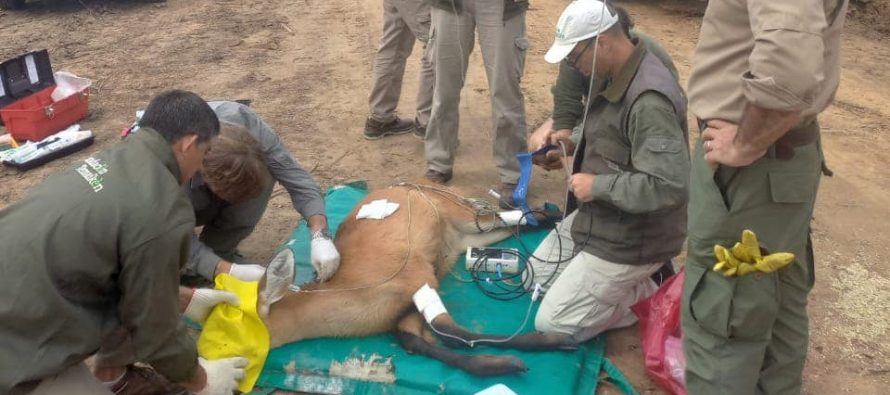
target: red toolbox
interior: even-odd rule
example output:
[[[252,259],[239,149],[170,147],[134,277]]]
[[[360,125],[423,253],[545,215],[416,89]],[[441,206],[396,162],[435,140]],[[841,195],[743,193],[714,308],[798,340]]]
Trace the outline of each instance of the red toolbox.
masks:
[[[56,86],[47,50],[42,50],[23,55],[0,63],[0,116],[8,132],[17,140],[38,141],[75,123],[85,117],[88,111],[88,88],[55,102],[51,99],[51,95]]]

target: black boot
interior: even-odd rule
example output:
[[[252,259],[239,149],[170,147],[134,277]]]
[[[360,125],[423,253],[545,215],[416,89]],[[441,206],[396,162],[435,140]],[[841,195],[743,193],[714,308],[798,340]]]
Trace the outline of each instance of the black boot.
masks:
[[[376,140],[391,135],[398,135],[407,133],[413,131],[415,127],[414,122],[397,118],[389,122],[383,123],[370,118],[367,118],[363,134],[365,138],[369,140]]]

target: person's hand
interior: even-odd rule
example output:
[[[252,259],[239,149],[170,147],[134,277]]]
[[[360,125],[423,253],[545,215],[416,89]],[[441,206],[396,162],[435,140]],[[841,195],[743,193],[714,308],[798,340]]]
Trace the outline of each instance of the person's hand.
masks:
[[[704,154],[704,159],[713,167],[720,165],[724,165],[732,167],[743,167],[749,165],[761,157],[765,154],[765,150],[757,152],[745,149],[736,142],[736,137],[738,130],[738,125],[721,120],[712,120],[707,122],[707,127],[702,134]]]
[[[220,303],[227,303],[234,306],[239,306],[239,299],[235,294],[228,292],[205,288],[199,288],[194,290],[190,300],[183,313],[187,317],[199,323],[204,323],[214,306]]]
[[[542,147],[546,144],[551,144],[558,147],[549,151],[543,155],[537,155],[532,157],[533,164],[537,165],[548,171],[560,169],[565,166],[564,159],[568,156],[574,155],[575,146],[571,139],[572,129],[561,129],[556,131],[552,131],[546,136],[546,140],[534,149],[536,150]],[[563,145],[565,148],[565,152],[563,152]]]
[[[254,264],[232,264],[229,274],[243,281],[259,281],[265,273],[266,268],[262,266]]]
[[[327,232],[323,231],[317,231],[312,235],[311,246],[311,263],[316,272],[319,281],[323,282],[329,279],[338,269],[340,262],[340,256],[333,242]]]
[[[532,163],[548,171],[560,169],[564,167],[563,160],[562,152],[558,149],[553,149],[542,155],[536,155],[532,157]]]
[[[576,173],[572,175],[570,187],[577,200],[585,203],[593,200],[593,188],[595,177],[595,175],[587,173]]]
[[[231,395],[238,387],[238,382],[245,377],[245,369],[248,364],[248,359],[241,357],[234,357],[215,360],[207,360],[203,358],[199,358],[199,363],[206,375],[206,384],[204,388],[195,394],[197,395]]]
[[[527,150],[530,152],[534,151],[538,149],[547,143],[551,134],[555,132],[552,128],[553,120],[548,120],[547,122],[536,130],[528,137],[527,142]]]
[[[560,147],[556,150],[562,155],[562,146],[566,147],[565,148],[565,155],[570,156],[574,155],[575,145],[571,138],[572,136],[572,129],[560,129],[551,134],[548,138],[547,143]]]

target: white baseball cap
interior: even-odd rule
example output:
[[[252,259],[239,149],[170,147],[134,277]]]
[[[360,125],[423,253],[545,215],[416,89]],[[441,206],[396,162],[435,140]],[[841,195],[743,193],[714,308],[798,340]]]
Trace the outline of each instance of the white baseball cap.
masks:
[[[596,0],[574,0],[564,10],[558,21],[555,41],[545,55],[545,60],[549,63],[558,63],[569,54],[578,42],[599,35],[613,26],[618,20],[618,16],[611,14],[603,2]]]

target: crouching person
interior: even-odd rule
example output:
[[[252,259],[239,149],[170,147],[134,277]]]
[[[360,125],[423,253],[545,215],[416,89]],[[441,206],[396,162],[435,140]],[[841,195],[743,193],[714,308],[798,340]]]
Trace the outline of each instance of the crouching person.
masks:
[[[84,363],[110,337],[122,339],[116,351],[123,361],[146,361],[162,376],[192,392],[203,394],[231,394],[246,362],[242,357],[209,362],[198,358],[195,345],[180,320],[179,274],[187,259],[195,215],[181,186],[200,169],[204,156],[219,131],[219,120],[202,98],[190,92],[169,91],[154,98],[147,109],[138,135],[77,164],[73,169],[51,176],[18,202],[0,212],[0,249],[5,256],[0,262],[0,298],[5,302],[0,311],[0,393],[23,394],[108,394],[110,389],[92,375]]]
[[[311,236],[311,261],[320,281],[326,280],[336,272],[340,258],[329,234],[323,195],[311,176],[293,157],[275,132],[259,115],[246,105],[229,101],[208,102],[222,123],[222,132],[205,158],[203,170],[188,182],[187,192],[193,206],[197,225],[203,227],[199,235],[194,233],[186,274],[199,275],[212,282],[217,273],[227,273],[246,281],[257,281],[265,271],[262,266],[248,263],[237,251],[238,244],[252,233],[263,214],[271,197],[275,181],[283,185],[290,197],[294,208],[307,220]]]
[[[641,42],[630,37],[628,15],[621,9],[612,10],[598,0],[573,1],[559,18],[557,39],[544,58],[551,63],[563,62],[584,76],[599,81],[587,101],[588,108],[581,138],[575,149],[570,128],[552,132],[545,140],[552,144],[564,144],[567,155],[574,156],[567,218],[537,247],[532,260],[536,280],[546,291],[535,321],[538,331],[573,334],[578,341],[585,341],[609,329],[632,325],[636,320],[628,307],[655,291],[656,285],[650,277],[681,250],[685,238],[687,189],[689,167],[685,97],[675,75]],[[552,167],[560,167],[561,159],[545,162]]]

